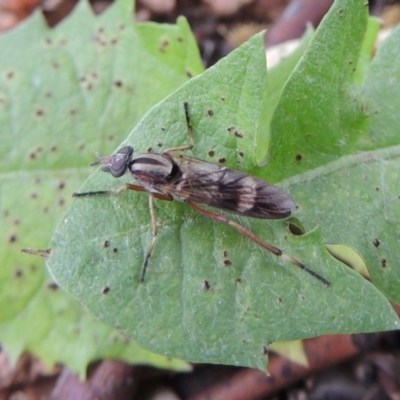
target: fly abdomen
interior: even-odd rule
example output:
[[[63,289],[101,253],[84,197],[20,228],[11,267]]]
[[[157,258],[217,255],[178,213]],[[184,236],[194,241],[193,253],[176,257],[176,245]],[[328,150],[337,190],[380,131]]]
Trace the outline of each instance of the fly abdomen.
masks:
[[[297,207],[293,200],[287,194],[277,187],[254,176],[244,174],[238,171],[228,169],[218,183],[218,188],[215,193],[209,204],[218,208],[230,210],[237,213],[256,218],[271,219],[279,219],[288,217]]]

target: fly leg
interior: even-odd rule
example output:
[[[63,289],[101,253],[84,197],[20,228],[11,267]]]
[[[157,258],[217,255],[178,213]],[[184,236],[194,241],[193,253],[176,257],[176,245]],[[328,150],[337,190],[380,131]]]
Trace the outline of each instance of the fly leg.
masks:
[[[195,210],[206,216],[211,219],[231,226],[239,232],[275,255],[279,256],[293,264],[306,272],[327,286],[330,286],[330,282],[326,279],[300,262],[296,259],[285,253],[280,249],[269,244],[261,239],[245,228],[241,225],[225,217],[225,216],[208,211],[202,208],[192,201],[188,201],[187,204]]]
[[[144,281],[145,276],[149,260],[154,249],[156,243],[157,235],[157,225],[155,211],[154,206],[153,197],[150,193],[149,198],[149,207],[152,225],[152,240],[150,245],[147,251],[144,262],[143,263],[142,271],[140,281],[140,283],[143,283]]]
[[[127,183],[114,190],[95,191],[76,193],[71,194],[74,197],[85,197],[101,195],[117,195],[121,194],[124,190],[130,190],[142,192],[148,192],[144,187]],[[158,199],[168,201],[172,201],[173,199],[171,195],[155,193],[153,193],[150,195]]]
[[[153,193],[149,194],[149,207],[152,224],[152,240],[150,246],[147,251],[143,265],[140,280],[141,284],[144,280],[149,260],[154,249],[156,243],[157,235],[157,227],[156,218],[153,199],[156,198],[162,200],[168,201],[172,201],[173,197],[168,194]],[[95,191],[89,192],[73,193],[73,197],[85,197],[101,195],[117,195],[126,190],[131,190],[143,192],[147,190],[141,186],[130,184],[125,184],[115,190]]]
[[[188,102],[183,103],[184,107],[185,117],[187,126],[190,143],[189,145],[180,146],[178,147],[170,148],[164,151],[164,153],[172,152],[189,150],[193,148],[194,147],[194,143],[193,130],[190,120],[189,112],[188,107]]]

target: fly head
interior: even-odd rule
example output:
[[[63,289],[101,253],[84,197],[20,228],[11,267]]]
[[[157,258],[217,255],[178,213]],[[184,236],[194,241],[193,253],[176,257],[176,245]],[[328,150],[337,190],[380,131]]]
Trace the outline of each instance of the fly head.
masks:
[[[131,146],[127,146],[120,149],[114,154],[110,156],[102,156],[96,153],[96,157],[99,159],[97,161],[91,164],[91,166],[100,164],[103,165],[102,171],[111,173],[112,177],[118,178],[124,175],[129,166],[133,153],[133,149]]]

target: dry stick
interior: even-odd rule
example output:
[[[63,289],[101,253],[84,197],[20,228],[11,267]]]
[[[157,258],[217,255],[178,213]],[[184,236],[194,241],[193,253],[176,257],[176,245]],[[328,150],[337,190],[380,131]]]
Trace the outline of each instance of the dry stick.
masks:
[[[253,369],[245,369],[235,374],[230,378],[219,383],[188,399],[189,400],[253,400],[267,397],[306,377],[314,372],[325,369],[340,362],[344,361],[360,353],[375,348],[379,341],[380,335],[363,334],[361,335],[330,335],[304,340],[304,346],[309,366],[305,367],[301,365],[279,356],[272,356],[268,367],[269,376],[259,370]]]

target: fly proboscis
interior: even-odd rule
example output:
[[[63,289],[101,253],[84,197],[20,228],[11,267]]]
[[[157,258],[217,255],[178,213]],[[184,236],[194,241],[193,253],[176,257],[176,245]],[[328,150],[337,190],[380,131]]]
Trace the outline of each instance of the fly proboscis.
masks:
[[[264,241],[238,223],[220,214],[212,212],[201,207],[199,203],[223,210],[233,212],[244,216],[263,219],[281,219],[289,217],[297,207],[294,201],[281,189],[259,178],[216,164],[193,157],[180,154],[180,152],[192,149],[194,145],[193,131],[189,116],[188,103],[184,102],[184,109],[190,144],[168,149],[160,153],[147,153],[135,155],[131,146],[125,146],[109,157],[97,155],[98,159],[92,165],[102,165],[102,171],[110,173],[114,178],[119,178],[129,171],[135,180],[137,184],[126,183],[116,190],[95,191],[80,193],[74,193],[73,197],[81,197],[112,194],[118,194],[125,190],[132,190],[146,192],[149,196],[149,206],[152,224],[153,237],[144,259],[140,281],[144,281],[149,260],[154,249],[157,236],[157,226],[153,198],[167,201],[178,200],[186,203],[193,209],[211,219],[229,225],[265,249],[297,266],[327,286],[331,285],[329,281],[280,249]]]

